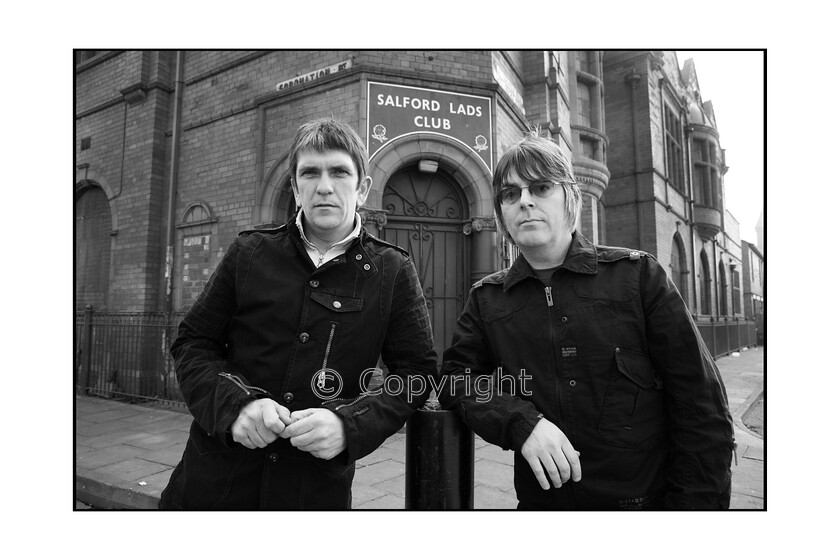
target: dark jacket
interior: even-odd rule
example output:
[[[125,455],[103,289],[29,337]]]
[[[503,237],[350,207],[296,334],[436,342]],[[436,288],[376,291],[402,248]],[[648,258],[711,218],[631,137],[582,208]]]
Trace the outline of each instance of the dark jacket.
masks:
[[[476,283],[456,327],[452,346],[444,353],[443,377],[451,382],[440,394],[443,405],[458,409],[469,426],[485,440],[515,451],[515,487],[522,507],[558,509],[713,509],[729,507],[730,463],[735,442],[725,389],[715,364],[674,284],[651,254],[622,248],[596,246],[576,232],[564,263],[552,276],[550,288],[538,280],[521,254],[510,268],[491,275]],[[562,430],[581,454],[582,481],[563,484],[561,488],[543,491],[519,451],[540,418],[544,416]],[[495,387],[489,399],[487,386],[471,386],[454,376],[460,375],[472,381],[495,371]]]
[[[210,509],[339,509],[348,508],[355,461],[373,451],[389,436],[398,430],[417,407],[423,404],[426,395],[408,395],[408,382],[400,395],[395,391],[365,392],[381,356],[390,376],[435,376],[436,359],[428,313],[415,267],[406,252],[363,231],[343,255],[316,269],[306,253],[294,219],[278,229],[244,232],[235,239],[205,288],[183,320],[171,349],[181,390],[194,420],[184,455],[162,497],[161,508]],[[250,450],[232,440],[229,429],[244,405],[260,397],[270,397],[292,411],[323,406],[337,413],[344,423],[347,449],[332,460],[323,460],[296,449],[283,437],[262,449]]]

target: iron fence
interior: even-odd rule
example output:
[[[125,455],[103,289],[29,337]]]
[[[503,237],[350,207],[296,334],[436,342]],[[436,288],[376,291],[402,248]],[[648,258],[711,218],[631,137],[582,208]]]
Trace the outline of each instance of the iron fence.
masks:
[[[74,372],[77,390],[83,393],[111,398],[120,398],[135,402],[154,401],[180,407],[185,407],[175,374],[173,361],[168,351],[183,317],[182,313],[169,316],[163,313],[127,313],[95,312],[89,306],[86,311],[77,313],[75,320],[75,363]],[[698,317],[696,322],[701,335],[713,356],[718,358],[743,348],[758,345],[755,321],[738,318],[727,318],[723,320],[707,317]]]
[[[185,406],[179,389],[169,348],[184,314],[169,316],[163,313],[126,313],[96,312],[89,307],[84,311],[75,315],[75,351],[76,361],[74,370],[77,390],[87,394],[138,401],[151,400],[178,406]]]
[[[714,317],[701,317],[696,319],[697,326],[710,352],[716,359],[746,347],[753,347],[758,345],[758,339],[755,321],[736,317],[732,318],[715,319]]]

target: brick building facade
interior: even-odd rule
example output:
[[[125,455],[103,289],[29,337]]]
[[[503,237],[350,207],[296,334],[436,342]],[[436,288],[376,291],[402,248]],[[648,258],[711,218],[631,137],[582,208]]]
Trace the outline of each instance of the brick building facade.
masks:
[[[75,117],[76,307],[110,311],[177,312],[188,309],[238,231],[284,223],[294,211],[286,158],[296,127],[306,120],[331,114],[353,124],[370,147],[373,188],[362,215],[370,232],[408,248],[418,264],[439,345],[447,343],[471,282],[509,263],[515,251],[496,233],[490,179],[497,156],[529,126],[537,125],[569,155],[585,197],[579,229],[594,242],[640,248],[656,255],[667,267],[698,318],[744,317],[739,293],[742,252],[737,222],[725,211],[723,180],[726,168],[711,104],[702,102],[691,62],[680,70],[674,52],[639,51],[75,51]]]

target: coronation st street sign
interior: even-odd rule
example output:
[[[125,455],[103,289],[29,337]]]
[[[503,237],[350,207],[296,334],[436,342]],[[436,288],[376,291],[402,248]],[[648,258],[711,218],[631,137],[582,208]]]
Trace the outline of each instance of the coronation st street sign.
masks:
[[[294,78],[278,83],[275,88],[278,91],[300,84],[304,83],[351,68],[352,62],[352,58],[330,66],[317,69],[313,71],[302,74]]]
[[[445,136],[459,142],[478,155],[490,172],[492,172],[491,98],[429,89],[372,82],[368,82],[368,127],[367,136],[368,150],[371,159],[385,146],[397,139],[413,133],[430,133]]]

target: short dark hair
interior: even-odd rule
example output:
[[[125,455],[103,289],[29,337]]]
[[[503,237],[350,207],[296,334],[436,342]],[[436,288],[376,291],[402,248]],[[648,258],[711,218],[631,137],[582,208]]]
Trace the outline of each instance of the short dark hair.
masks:
[[[545,180],[555,181],[562,184],[566,197],[566,218],[573,229],[580,214],[582,202],[581,192],[575,180],[571,166],[557,143],[540,136],[538,131],[532,129],[521,139],[508,148],[501,157],[494,171],[492,182],[494,193],[494,208],[498,225],[505,237],[513,243],[503,219],[498,193],[512,172],[516,172],[523,181],[530,182]]]
[[[296,168],[300,153],[305,150],[313,150],[319,153],[335,150],[347,153],[354,162],[360,181],[368,175],[368,160],[367,151],[359,135],[348,123],[332,117],[326,117],[307,122],[299,127],[293,140],[289,155],[289,171],[292,178],[296,177]]]

